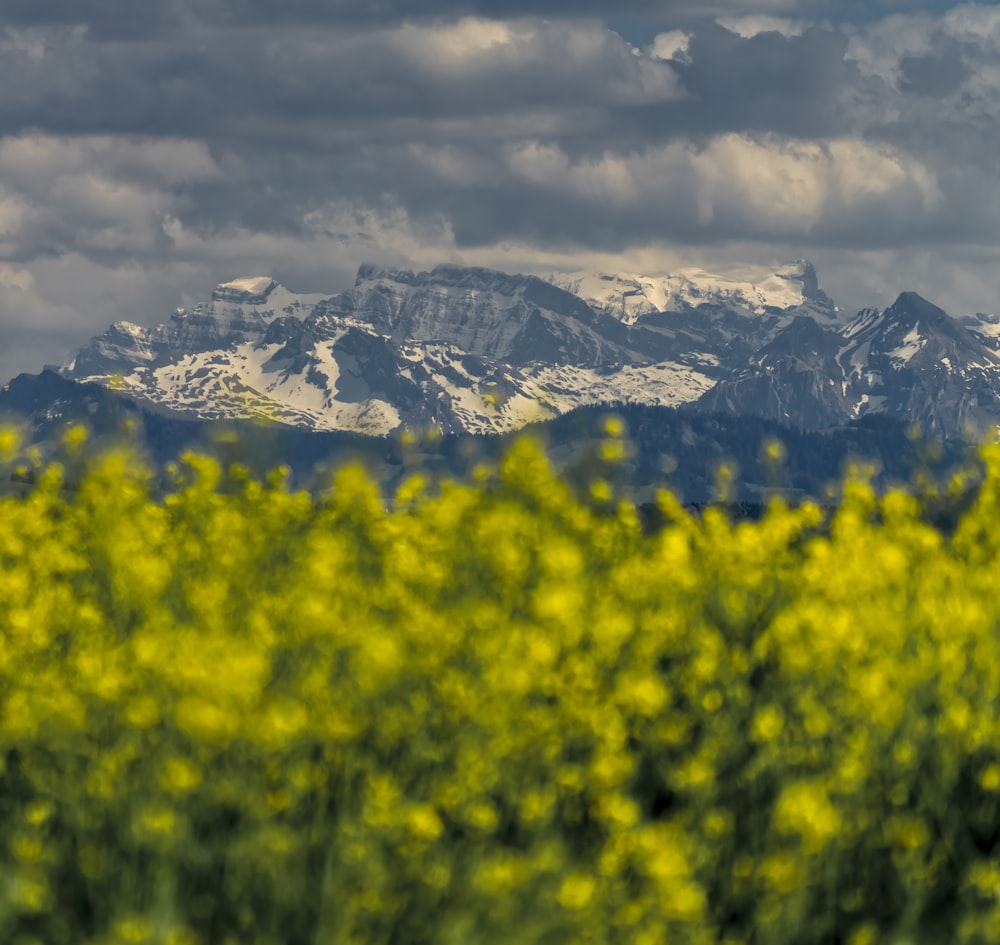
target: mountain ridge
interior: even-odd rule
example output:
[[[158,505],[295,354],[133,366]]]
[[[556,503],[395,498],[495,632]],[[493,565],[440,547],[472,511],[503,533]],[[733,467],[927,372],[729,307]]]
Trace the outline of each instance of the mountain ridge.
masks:
[[[220,283],[209,301],[176,311],[155,329],[118,321],[86,345],[60,371],[67,379],[119,385],[132,395],[202,420],[262,416],[310,429],[384,435],[401,427],[435,426],[447,433],[505,433],[588,405],[628,403],[652,406],[692,405],[696,409],[773,419],[807,429],[821,429],[880,412],[943,436],[1000,423],[1000,342],[985,319],[956,319],[915,292],[904,291],[886,309],[863,309],[850,320],[820,288],[815,267],[806,259],[774,268],[744,267],[721,276],[692,269],[660,277],[575,272],[544,278],[448,263],[420,272],[362,264],[351,287],[335,294],[296,294],[270,276],[247,276]]]

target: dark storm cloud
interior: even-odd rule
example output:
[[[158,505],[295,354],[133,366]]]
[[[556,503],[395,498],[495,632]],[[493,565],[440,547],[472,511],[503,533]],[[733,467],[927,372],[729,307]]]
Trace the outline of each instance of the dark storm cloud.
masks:
[[[958,42],[945,38],[938,37],[933,51],[916,55],[903,55],[899,65],[901,76],[900,87],[902,91],[925,96],[944,96],[956,91],[973,71],[967,59],[968,54]]]
[[[164,29],[187,28],[194,22],[221,25],[257,25],[277,26],[293,24],[380,23],[403,20],[478,15],[502,18],[527,15],[566,18],[594,15],[604,18],[611,13],[637,16],[658,22],[694,14],[702,17],[735,12],[793,12],[804,5],[797,0],[619,0],[612,11],[604,0],[158,0],[154,3],[137,3],[130,0],[4,0],[0,5],[0,22],[21,26],[40,26],[86,24],[95,34],[120,36],[152,34],[161,35]],[[808,4],[825,0],[805,0]]]
[[[805,137],[836,135],[855,130],[864,117],[863,103],[876,102],[883,94],[883,82],[861,76],[855,63],[844,60],[849,42],[844,35],[826,29],[808,28],[799,36],[787,36],[771,31],[744,38],[720,26],[706,22],[696,30],[688,48],[689,61],[676,64],[682,84],[691,97],[645,110],[651,114],[658,113],[657,124],[665,130],[704,133],[732,130],[772,131]]]
[[[550,23],[515,21],[509,26],[499,25],[497,42],[480,39],[476,32],[490,28],[458,23],[431,27],[403,24],[384,30],[269,30],[245,27],[204,31],[186,41],[127,42],[119,40],[93,41],[76,31],[58,30],[41,37],[7,41],[0,64],[0,82],[7,92],[0,100],[0,129],[9,133],[37,127],[59,132],[121,132],[247,138],[296,133],[288,126],[298,126],[307,138],[314,133],[308,122],[364,119],[377,139],[376,120],[387,117],[436,118],[486,115],[523,108],[628,105],[674,97],[677,93],[676,73],[666,62],[634,57],[623,39],[594,21],[568,28]]]
[[[603,18],[624,17],[653,26],[685,19],[744,14],[775,14],[853,22],[875,18],[892,12],[943,11],[955,5],[947,0],[618,0],[612,7],[604,0],[157,0],[151,3],[128,0],[4,0],[0,5],[0,23],[23,26],[86,24],[96,35],[115,36],[163,35],[164,31],[178,29],[186,32],[194,23],[225,25],[259,25],[381,23],[400,20],[475,15],[503,18],[522,16],[569,18],[591,15]]]
[[[390,195],[416,217],[446,213],[460,245],[504,238],[578,239],[583,245],[622,244],[646,236],[713,243],[776,230],[816,241],[840,240],[853,229],[865,240],[924,238],[930,220],[920,200],[899,197],[906,184],[912,197],[933,188],[893,178],[892,165],[919,178],[921,146],[909,141],[898,160],[861,149],[831,153],[780,151],[781,137],[805,141],[857,136],[892,146],[927,117],[916,113],[894,131],[884,118],[899,108],[887,79],[862,72],[843,32],[814,26],[791,36],[768,30],[746,37],[706,19],[690,27],[686,53],[670,63],[633,47],[598,20],[454,20],[305,28],[287,23],[350,14],[351,4],[286,3],[268,27],[250,25],[272,7],[263,1],[176,0],[158,6],[160,14],[134,12],[134,25],[159,30],[159,17],[188,25],[187,32],[138,41],[66,26],[73,16],[109,17],[121,4],[88,0],[70,5],[14,5],[6,1],[15,18],[64,20],[61,26],[8,35],[0,62],[0,131],[16,134],[125,135],[201,142],[219,172],[147,186],[148,206],[133,203],[151,228],[158,214],[181,215],[191,231],[208,236],[232,226],[302,234],[304,214],[340,198],[376,202]],[[729,197],[742,210],[727,212],[713,168],[737,159],[767,165],[770,153],[791,178],[789,190],[829,187],[845,161],[872,161],[886,182],[853,207],[853,224],[827,196],[810,192],[813,210],[774,224],[763,206]],[[965,74],[965,46],[941,42],[931,58],[903,57],[898,66],[905,95]],[[39,253],[85,246],[92,228],[76,226],[65,208],[61,214],[30,213],[21,238]],[[137,245],[159,253],[163,242],[148,234]],[[765,166],[763,192],[781,200]],[[753,8],[794,12],[794,5],[778,2]],[[141,184],[117,168],[114,180]]]

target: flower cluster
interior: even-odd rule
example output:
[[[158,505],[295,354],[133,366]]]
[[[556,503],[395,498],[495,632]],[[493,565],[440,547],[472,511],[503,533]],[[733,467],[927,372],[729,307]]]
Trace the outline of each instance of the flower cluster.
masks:
[[[30,943],[485,945],[520,943],[795,945],[835,941],[867,945],[903,934],[919,941],[995,942],[1000,935],[1000,449],[984,449],[986,476],[975,501],[948,537],[923,522],[918,502],[901,492],[877,498],[862,480],[848,481],[836,513],[774,501],[761,522],[733,524],[716,508],[695,519],[662,493],[663,528],[644,532],[635,508],[603,491],[581,499],[557,478],[538,446],[525,439],[474,485],[406,483],[389,510],[363,469],[342,468],[322,498],[291,490],[279,471],[264,483],[198,455],[184,456],[167,497],[153,497],[150,474],[128,453],[106,453],[71,490],[55,464],[22,496],[0,502],[0,941]]]

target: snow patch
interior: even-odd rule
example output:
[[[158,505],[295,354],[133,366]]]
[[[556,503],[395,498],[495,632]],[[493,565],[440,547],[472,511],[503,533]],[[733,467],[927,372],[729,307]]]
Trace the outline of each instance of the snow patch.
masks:
[[[239,278],[225,283],[220,283],[217,287],[217,291],[237,292],[255,296],[263,294],[275,284],[275,280],[268,275]]]
[[[904,338],[902,344],[887,352],[887,356],[895,362],[904,364],[909,362],[923,347],[926,341],[920,334],[918,329],[915,325],[907,334]]]
[[[845,339],[850,339],[869,328],[880,317],[878,311],[874,309],[865,309],[860,311],[856,317],[848,325],[844,327],[841,333]]]
[[[870,395],[864,392],[856,404],[852,407],[852,414],[855,419],[868,414],[879,413],[887,398],[883,395]]]

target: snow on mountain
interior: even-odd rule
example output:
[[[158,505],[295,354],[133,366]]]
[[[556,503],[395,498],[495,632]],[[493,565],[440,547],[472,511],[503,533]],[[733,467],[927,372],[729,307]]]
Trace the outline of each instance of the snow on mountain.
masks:
[[[985,338],[914,292],[904,292],[886,310],[865,309],[838,330],[818,325],[812,318],[799,318],[699,400],[704,409],[774,418],[802,428],[824,428],[872,413],[886,414],[908,421],[935,435],[959,435],[969,427],[980,430],[1000,422],[1000,357]]]
[[[268,322],[283,315],[293,315],[299,318],[307,317],[328,295],[320,293],[306,294],[293,292],[269,276],[256,276],[236,279],[218,285],[212,293],[210,304],[197,304],[191,310],[179,309],[174,314],[182,318],[197,314],[205,314],[218,320],[242,321],[259,316],[263,321]]]
[[[113,374],[122,367],[153,361],[156,356],[150,332],[143,327],[127,321],[116,321],[101,335],[93,339],[62,367],[63,372],[81,376],[100,376]]]
[[[714,379],[686,365],[665,362],[641,367],[629,365],[611,374],[573,365],[534,365],[522,368],[471,356],[452,345],[436,342],[408,342],[395,347],[389,339],[349,329],[312,345],[298,370],[282,344],[246,342],[231,346],[223,358],[217,351],[194,352],[157,367],[139,366],[118,382],[126,391],[165,407],[206,420],[254,416],[321,430],[349,430],[383,436],[403,423],[416,427],[433,424],[446,432],[500,433],[515,430],[531,422],[552,418],[580,406],[621,402],[674,405],[692,400],[710,387]]]
[[[294,294],[266,275],[234,279],[217,286],[210,302],[175,311],[169,323],[150,329],[118,323],[83,348],[62,370],[65,377],[106,382],[111,378],[135,396],[203,419],[257,415],[309,428],[385,434],[402,424],[420,427],[434,424],[447,431],[503,432],[586,405],[605,403],[678,404],[692,400],[711,387],[722,371],[718,357],[701,338],[651,331],[636,334],[608,315],[594,311],[576,295],[535,277],[507,274],[486,269],[443,266],[421,273],[362,266],[352,289],[331,296]],[[676,357],[664,357],[677,337],[683,337]]]
[[[429,272],[390,271],[362,265],[353,288],[329,301],[324,311],[335,318],[351,319],[398,340],[411,339],[446,342],[474,355],[501,359],[516,365],[540,361],[603,367],[637,359],[637,353],[627,349],[627,335],[615,320],[591,310],[580,298],[533,276],[513,275],[486,269],[442,265]]]
[[[949,431],[956,435],[969,427],[980,429],[1000,422],[1000,356],[982,335],[968,329],[961,322],[914,292],[902,292],[893,304],[874,317],[866,311],[847,329],[839,359],[854,395],[856,416],[876,411],[900,416],[937,435]]]
[[[277,285],[276,281],[270,276],[255,276],[235,279],[229,282],[219,284],[213,294],[213,300],[226,301],[263,302]]]
[[[547,280],[579,296],[596,310],[602,311],[628,325],[633,325],[645,316],[659,312],[686,312],[704,305],[734,308],[748,315],[761,315],[770,312],[807,308],[809,313],[833,319],[837,313],[836,307],[819,289],[815,269],[809,261],[803,259],[776,269],[765,267],[743,267],[723,273],[711,273],[701,268],[684,268],[674,273],[656,277],[624,273],[576,272],[551,274]]]
[[[960,323],[965,327],[979,336],[991,347],[995,350],[1000,350],[1000,314],[977,313],[973,315],[966,315],[959,318]]]
[[[1000,368],[1000,357],[983,343],[983,339],[938,307],[914,292],[902,292],[893,304],[878,314],[866,309],[843,330],[844,346],[840,359],[843,364],[852,366],[849,373],[857,373],[857,365],[864,363],[865,370],[946,367],[943,358],[956,365],[993,370]]]
[[[321,294],[293,293],[270,277],[257,276],[219,284],[213,292],[210,302],[177,309],[170,315],[170,322],[150,329],[127,322],[116,322],[82,349],[62,367],[62,374],[80,379],[130,373],[133,365],[141,362],[162,361],[194,351],[207,351],[263,337],[272,321],[283,316],[306,319],[325,297]]]
[[[330,349],[335,342],[315,346],[309,372],[299,373],[284,369],[278,356],[282,345],[245,342],[230,347],[224,359],[212,351],[190,353],[156,368],[139,369],[121,379],[122,388],[156,404],[203,419],[232,419],[254,417],[318,429],[349,429],[379,436],[398,426],[401,419],[391,404],[377,397],[351,402],[338,401],[335,396],[339,367]]]
[[[175,311],[168,322],[152,329],[117,321],[62,368],[63,377],[121,385],[136,397],[201,419],[264,416],[303,428],[385,434],[401,426],[482,433],[504,432],[584,406],[600,404],[697,405],[702,409],[761,416],[816,429],[881,411],[938,432],[961,430],[964,424],[1000,423],[1000,328],[993,334],[985,317],[960,322],[914,293],[904,293],[886,310],[864,309],[846,325],[806,260],[772,270],[750,268],[718,276],[696,269],[658,278],[628,275],[570,274],[552,280],[448,264],[422,273],[362,266],[352,287],[337,294],[295,294],[267,275],[238,278],[219,284],[210,301]]]

